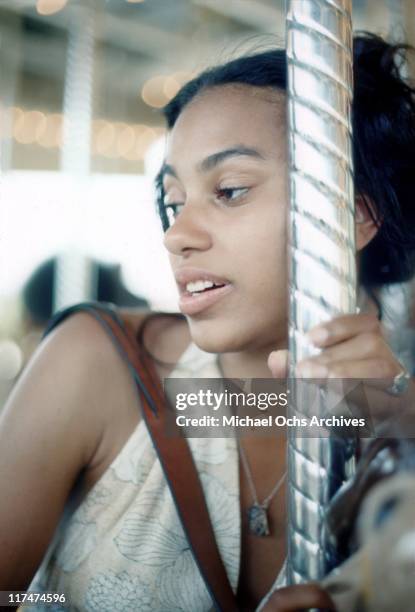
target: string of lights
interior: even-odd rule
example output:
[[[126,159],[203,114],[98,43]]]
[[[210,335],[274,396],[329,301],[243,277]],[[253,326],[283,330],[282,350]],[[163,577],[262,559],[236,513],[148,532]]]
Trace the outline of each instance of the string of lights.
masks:
[[[128,161],[140,161],[144,159],[147,152],[152,143],[163,135],[165,131],[163,127],[140,124],[130,124],[123,122],[116,122],[100,118],[92,121],[91,149],[93,156],[100,156],[112,159],[122,158]],[[20,145],[36,145],[49,149],[60,149],[62,145],[62,137],[63,117],[62,113],[49,113],[36,109],[26,109],[14,106],[1,110],[2,138],[11,138]]]

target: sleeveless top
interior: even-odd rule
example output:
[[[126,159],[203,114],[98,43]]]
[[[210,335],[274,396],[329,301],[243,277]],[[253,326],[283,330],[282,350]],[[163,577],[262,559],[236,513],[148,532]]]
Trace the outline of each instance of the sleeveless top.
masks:
[[[66,593],[66,603],[47,607],[36,605],[28,606],[30,610],[115,612],[207,612],[213,609],[212,601],[192,555],[145,423],[141,420],[115,459],[75,509],[67,508],[46,555],[28,590],[39,592]],[[239,488],[239,460],[236,438],[189,438],[188,442],[199,474],[216,539],[232,588],[236,593],[240,568],[241,532]],[[206,353],[192,343],[183,354],[170,377],[199,378],[221,378],[215,355]],[[257,608],[259,612],[273,591],[285,583],[285,572],[283,568],[270,591]]]

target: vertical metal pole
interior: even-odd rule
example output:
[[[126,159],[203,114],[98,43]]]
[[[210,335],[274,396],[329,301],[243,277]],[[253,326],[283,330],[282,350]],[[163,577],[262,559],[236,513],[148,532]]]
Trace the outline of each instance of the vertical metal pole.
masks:
[[[94,48],[94,33],[95,17],[92,5],[88,1],[82,6],[73,6],[69,34],[64,101],[63,147],[61,163],[62,169],[71,182],[72,205],[74,210],[74,220],[72,231],[75,234],[79,232],[83,221],[82,207],[86,205],[82,200],[80,187],[90,171],[90,148],[92,113]],[[76,248],[69,250],[58,258],[55,282],[54,311],[71,304],[89,299],[94,296],[94,281],[91,263],[85,254],[77,252]]]
[[[383,286],[379,293],[379,298],[382,310],[382,323],[388,343],[395,355],[404,367],[412,373],[415,373],[415,331],[412,316],[414,301],[415,286],[413,281]]]
[[[289,178],[291,205],[289,236],[290,283],[289,287],[290,307],[289,345],[291,361],[291,375],[298,361],[313,353],[304,335],[312,326],[344,313],[354,313],[356,308],[356,270],[354,240],[354,198],[351,137],[352,63],[352,39],[351,0],[288,0],[287,11],[288,109],[289,135]],[[347,448],[345,442],[337,442],[331,438],[300,438],[294,427],[290,428],[288,444],[288,472],[289,482],[288,505],[288,578],[291,583],[320,579],[334,563],[325,550],[324,510],[345,476]],[[290,416],[308,416],[307,398],[299,385],[294,383],[294,400]],[[323,414],[325,399],[321,397],[321,409]]]
[[[411,372],[415,372],[415,332],[412,319],[412,313],[414,302],[414,280],[411,281],[383,286],[378,294],[382,309],[382,320],[389,344],[399,361]],[[405,18],[410,5],[402,0],[387,0],[387,5],[389,17],[389,28],[388,37],[401,43],[404,39],[407,28],[411,26],[411,20]],[[405,78],[409,77],[407,64],[402,64],[401,69],[401,75]],[[414,10],[413,3],[411,2],[412,11]]]

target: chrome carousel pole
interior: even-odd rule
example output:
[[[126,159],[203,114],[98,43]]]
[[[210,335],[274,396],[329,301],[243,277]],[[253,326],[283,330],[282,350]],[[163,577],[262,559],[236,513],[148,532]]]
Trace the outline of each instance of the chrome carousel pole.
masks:
[[[288,117],[289,127],[289,183],[291,206],[289,229],[289,255],[290,269],[289,284],[290,318],[289,328],[290,376],[294,376],[295,363],[315,353],[304,336],[310,328],[339,315],[356,312],[356,282],[354,232],[354,199],[351,132],[352,72],[352,37],[351,0],[287,0]],[[312,438],[302,437],[295,428],[289,428],[288,444],[288,579],[292,583],[321,579],[336,563],[325,547],[324,512],[331,498],[346,477],[348,458],[353,454],[347,442],[328,437]],[[305,388],[294,380],[290,416],[311,417]],[[318,405],[319,415],[324,413],[325,396],[321,390]]]

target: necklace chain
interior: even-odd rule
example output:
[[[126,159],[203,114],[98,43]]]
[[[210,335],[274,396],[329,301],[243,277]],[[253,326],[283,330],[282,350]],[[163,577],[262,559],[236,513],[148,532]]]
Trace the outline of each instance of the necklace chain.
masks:
[[[277,482],[267,497],[263,501],[262,503],[259,503],[256,491],[253,480],[252,473],[250,469],[248,459],[246,455],[245,451],[242,445],[241,441],[238,441],[238,446],[240,453],[242,463],[247,479],[253,500],[255,505],[259,506],[267,511],[269,505],[271,501],[278,491],[282,485],[286,477],[287,473],[286,471]]]

